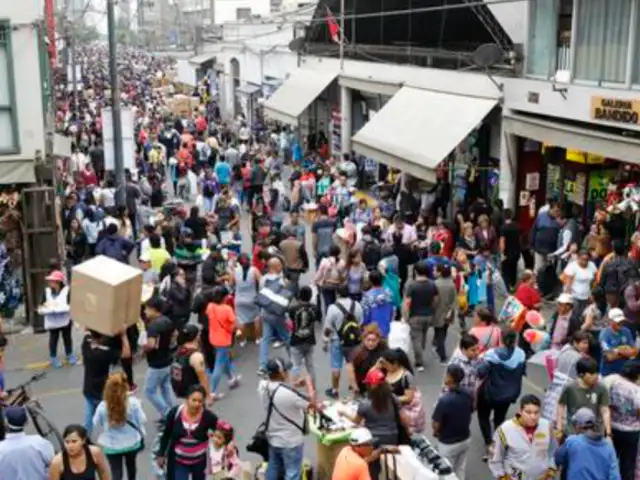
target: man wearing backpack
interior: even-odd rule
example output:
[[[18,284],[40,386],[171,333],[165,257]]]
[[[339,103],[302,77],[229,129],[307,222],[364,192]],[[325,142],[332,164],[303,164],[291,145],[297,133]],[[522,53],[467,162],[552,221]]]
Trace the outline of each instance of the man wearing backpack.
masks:
[[[362,306],[357,301],[350,299],[348,289],[345,284],[337,288],[337,298],[336,302],[328,306],[324,326],[324,349],[329,348],[331,369],[331,385],[325,392],[329,398],[338,398],[341,372],[344,360],[349,358],[351,350],[360,344],[360,333],[363,316]]]
[[[599,287],[596,291],[603,292],[607,303],[611,308],[616,307],[624,308],[624,304],[619,303],[624,301],[624,290],[631,282],[638,278],[638,271],[633,262],[626,254],[624,242],[616,239],[613,243],[614,252],[604,259],[597,277],[599,280]],[[601,297],[597,300],[602,301]]]
[[[365,225],[362,229],[362,239],[361,243],[362,259],[368,271],[371,272],[376,271],[379,263],[382,258],[382,252],[380,243],[373,237],[372,227],[369,225]]]
[[[291,349],[291,356],[293,365],[292,372],[295,381],[300,377],[301,369],[304,366],[314,385],[315,385],[314,359],[313,358],[316,341],[315,334],[315,326],[321,317],[320,312],[317,305],[311,303],[312,297],[312,289],[308,286],[302,286],[297,295],[297,302],[289,309],[289,319],[291,326],[291,337],[290,341]]]

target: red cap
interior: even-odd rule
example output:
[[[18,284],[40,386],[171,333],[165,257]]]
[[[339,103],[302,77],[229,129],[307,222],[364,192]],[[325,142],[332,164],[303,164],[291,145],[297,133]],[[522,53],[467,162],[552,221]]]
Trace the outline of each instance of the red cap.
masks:
[[[63,283],[65,278],[64,274],[60,271],[57,270],[52,272],[44,279],[47,281],[52,281],[61,282]]]
[[[377,368],[369,370],[363,381],[364,385],[376,386],[382,384],[386,380],[386,376],[384,372]]]

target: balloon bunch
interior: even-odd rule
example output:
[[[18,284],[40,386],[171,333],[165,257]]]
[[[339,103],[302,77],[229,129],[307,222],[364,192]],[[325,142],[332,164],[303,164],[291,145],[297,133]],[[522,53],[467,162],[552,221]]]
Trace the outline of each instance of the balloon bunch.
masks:
[[[545,320],[539,312],[534,310],[529,310],[525,315],[525,323],[528,327],[532,327],[524,330],[523,335],[524,339],[529,343],[533,351],[536,352],[546,349],[550,343],[550,338],[548,333],[544,330],[545,324]]]

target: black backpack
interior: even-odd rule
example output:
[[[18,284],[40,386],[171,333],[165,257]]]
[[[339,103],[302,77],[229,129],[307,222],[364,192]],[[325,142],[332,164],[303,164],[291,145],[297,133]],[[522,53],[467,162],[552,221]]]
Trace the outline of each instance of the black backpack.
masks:
[[[314,330],[316,321],[316,316],[315,307],[311,305],[304,305],[297,309],[293,321],[293,330],[292,335],[300,342],[311,344],[315,343],[315,334]]]
[[[379,263],[382,258],[381,247],[378,242],[374,240],[364,242],[362,253],[362,259],[368,271],[373,271],[377,269]]]
[[[343,319],[337,330],[337,333],[342,347],[354,347],[359,345],[361,336],[361,328],[355,316],[355,310],[356,302],[353,300],[349,312],[345,309],[342,303],[338,302],[335,303],[336,307],[343,313]]]

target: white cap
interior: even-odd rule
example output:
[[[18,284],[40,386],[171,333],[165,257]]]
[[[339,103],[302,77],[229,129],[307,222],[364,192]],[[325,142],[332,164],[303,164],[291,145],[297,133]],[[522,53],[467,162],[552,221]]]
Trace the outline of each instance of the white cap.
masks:
[[[626,320],[626,317],[623,311],[619,308],[614,308],[609,311],[608,316],[610,320],[616,323],[618,323],[622,322]]]
[[[349,436],[349,442],[351,445],[358,446],[365,445],[373,443],[373,437],[369,429],[362,427],[364,428],[358,428],[352,431]]]
[[[573,304],[573,298],[570,294],[566,293],[561,293],[557,299],[557,303],[560,304]]]
[[[151,262],[151,257],[149,253],[148,252],[144,252],[140,255],[139,260],[139,262]]]

